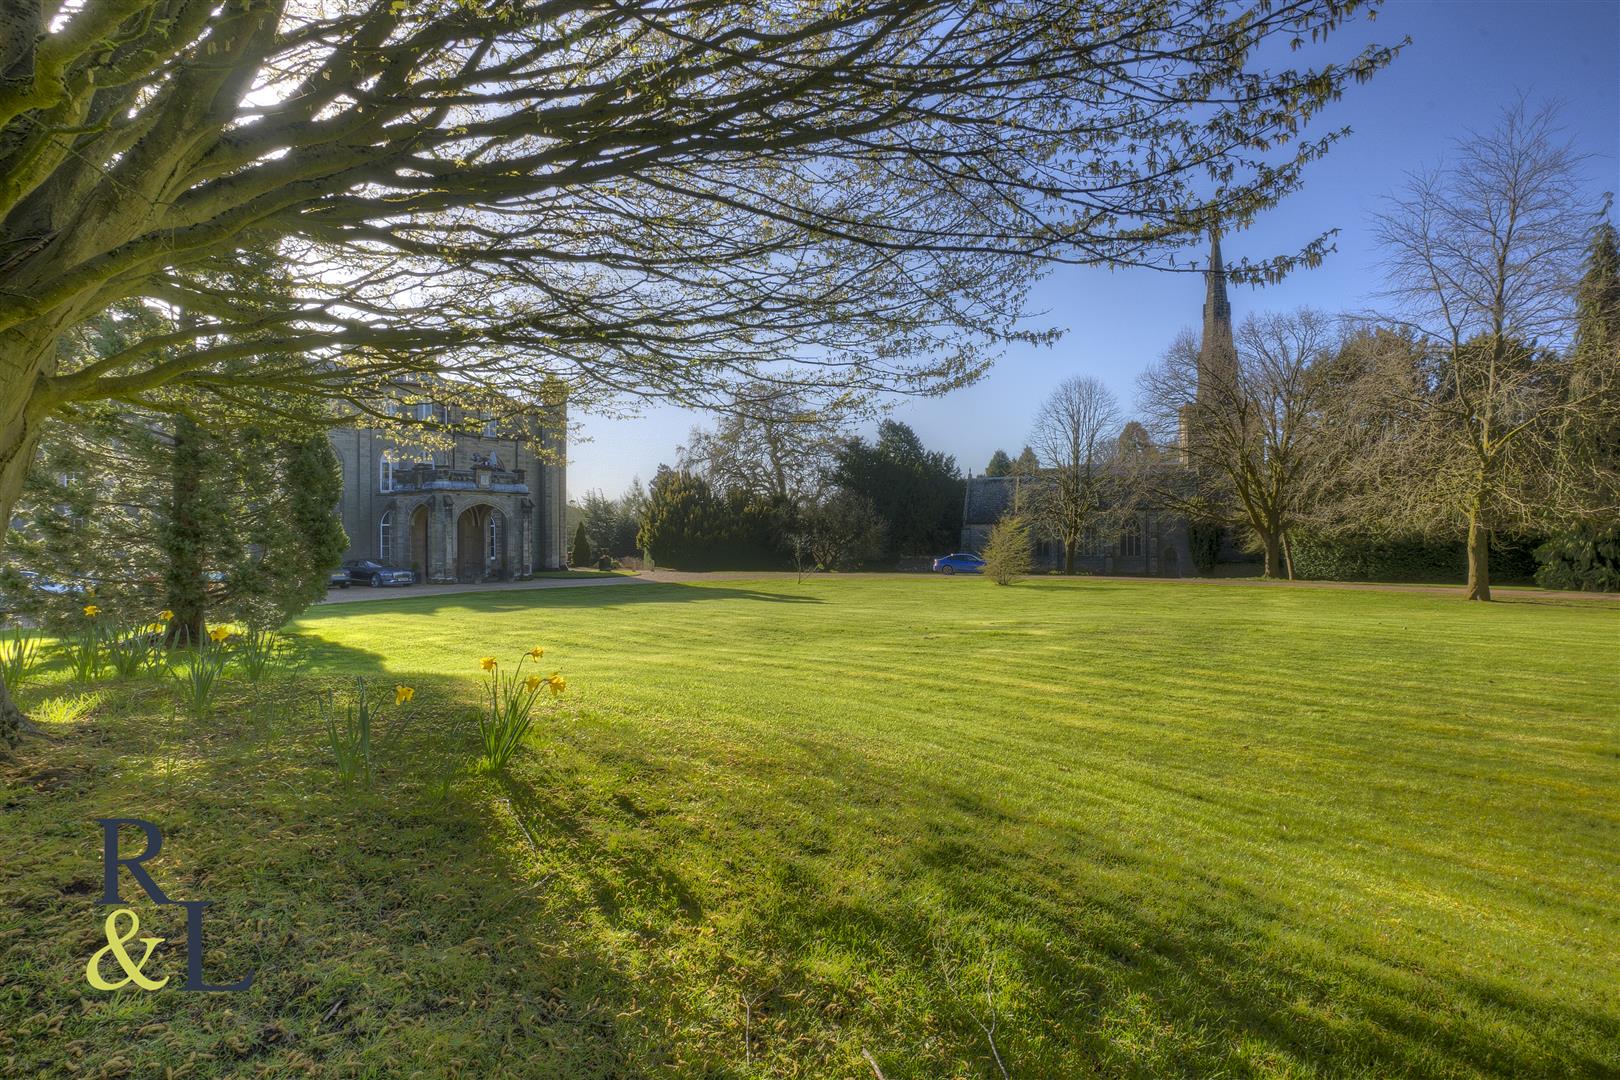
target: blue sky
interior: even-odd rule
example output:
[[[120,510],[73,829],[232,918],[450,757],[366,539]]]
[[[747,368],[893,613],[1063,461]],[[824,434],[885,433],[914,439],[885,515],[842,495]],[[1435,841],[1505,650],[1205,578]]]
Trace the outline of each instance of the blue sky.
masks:
[[[1248,230],[1222,240],[1227,259],[1292,251],[1323,230],[1338,227],[1337,251],[1320,267],[1263,289],[1233,288],[1234,319],[1256,309],[1285,310],[1304,304],[1332,311],[1358,310],[1375,305],[1381,282],[1367,221],[1382,197],[1399,187],[1408,171],[1439,163],[1456,137],[1491,126],[1503,107],[1525,92],[1532,102],[1560,100],[1568,137],[1588,155],[1594,193],[1620,190],[1620,0],[1388,0],[1365,39],[1393,42],[1408,34],[1414,41],[1393,66],[1364,86],[1353,86],[1322,120],[1322,128],[1350,124],[1354,133],[1307,173],[1305,187]],[[1024,442],[1035,408],[1052,386],[1074,374],[1100,377],[1131,409],[1137,373],[1159,356],[1180,328],[1198,324],[1204,286],[1197,275],[1066,267],[1044,280],[1033,294],[1033,307],[1046,313],[1034,322],[1068,331],[1054,348],[1012,348],[984,380],[940,398],[900,399],[890,415],[911,424],[929,447],[952,453],[962,468],[980,471],[997,446],[1015,454]],[[701,415],[671,408],[654,408],[631,420],[583,416],[570,456],[568,491],[572,499],[595,487],[617,495],[636,474],[648,480],[660,462],[673,462],[675,450]]]

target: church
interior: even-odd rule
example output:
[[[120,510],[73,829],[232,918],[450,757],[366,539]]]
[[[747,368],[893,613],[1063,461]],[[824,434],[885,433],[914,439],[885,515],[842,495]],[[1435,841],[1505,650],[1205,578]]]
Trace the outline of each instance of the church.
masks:
[[[566,406],[542,406],[518,418],[468,421],[459,407],[423,401],[397,407],[411,411],[410,419],[435,428],[431,448],[411,446],[394,431],[363,427],[335,429],[330,438],[343,470],[343,490],[339,511],[351,545],[345,559],[367,559],[414,571],[417,582],[448,583],[523,579],[539,571],[565,567]]]
[[[1194,574],[1186,519],[1181,513],[1154,507],[1149,501],[1130,514],[1117,531],[1088,533],[1079,546],[1074,563],[1077,571],[1088,573],[1177,577]],[[1199,388],[1236,372],[1236,354],[1227,279],[1218,232],[1212,231],[1209,263],[1204,273],[1206,289],[1198,362]],[[993,527],[1012,506],[1021,486],[1041,483],[1039,476],[968,476],[959,550],[981,552]],[[1037,534],[1033,538],[1033,563],[1038,570],[1055,570],[1064,567],[1062,543]],[[1222,561],[1240,557],[1229,535],[1222,538]],[[1184,411],[1180,440],[1197,437]]]

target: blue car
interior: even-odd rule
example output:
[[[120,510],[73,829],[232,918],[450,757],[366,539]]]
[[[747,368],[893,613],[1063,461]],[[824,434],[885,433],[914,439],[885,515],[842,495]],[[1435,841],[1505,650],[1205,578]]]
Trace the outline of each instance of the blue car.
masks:
[[[934,559],[932,571],[949,575],[953,575],[957,573],[982,573],[985,561],[978,556],[970,553],[957,553]]]

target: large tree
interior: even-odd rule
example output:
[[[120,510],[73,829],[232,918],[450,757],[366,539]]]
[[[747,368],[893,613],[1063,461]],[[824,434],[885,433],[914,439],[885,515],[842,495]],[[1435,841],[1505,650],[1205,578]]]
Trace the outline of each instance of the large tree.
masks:
[[[1313,493],[1327,471],[1321,455],[1326,432],[1320,415],[1333,385],[1327,373],[1338,346],[1333,319],[1304,307],[1293,312],[1251,316],[1241,324],[1234,338],[1233,362],[1225,365],[1200,362],[1200,345],[1190,332],[1182,333],[1159,362],[1145,371],[1140,381],[1140,404],[1156,431],[1156,441],[1167,455],[1178,456],[1191,470],[1156,470],[1158,495],[1203,525],[1215,521],[1249,528],[1263,553],[1265,577],[1293,576],[1285,554],[1288,534],[1312,505]]]
[[[837,486],[869,501],[884,524],[884,539],[888,554],[896,558],[918,557],[947,551],[955,545],[961,525],[964,485],[953,457],[926,448],[912,427],[896,420],[881,421],[875,442],[852,438],[841,448],[831,477]]]
[[[712,428],[695,427],[679,453],[679,467],[701,474],[716,491],[785,503],[808,504],[817,501],[833,462],[849,410],[836,403],[818,409],[801,394],[764,385],[749,386],[738,392]]]
[[[1562,476],[1570,497],[1589,509],[1584,520],[1550,538],[1538,551],[1537,582],[1560,588],[1620,589],[1620,407],[1606,410],[1576,409],[1564,418],[1559,437]],[[1610,360],[1620,351],[1620,238],[1606,219],[1594,229],[1577,295],[1570,395],[1582,398],[1619,374]]]
[[[1123,417],[1112,393],[1097,378],[1075,377],[1064,381],[1049,395],[1037,413],[1030,439],[1042,469],[1032,500],[1035,526],[1063,543],[1065,572],[1073,574],[1078,548],[1087,532],[1110,532],[1128,511],[1131,490],[1117,452]]]
[[[1541,530],[1603,510],[1576,497],[1559,434],[1573,426],[1592,430],[1616,408],[1616,350],[1567,349],[1575,323],[1574,294],[1584,250],[1600,204],[1586,186],[1581,159],[1559,136],[1553,110],[1530,111],[1522,103],[1506,110],[1496,128],[1459,142],[1451,164],[1414,177],[1377,218],[1377,234],[1386,254],[1396,308],[1391,314],[1419,347],[1415,359],[1403,348],[1372,358],[1361,396],[1367,417],[1359,429],[1376,435],[1345,464],[1364,476],[1363,517],[1457,531],[1467,537],[1469,599],[1490,600],[1489,544],[1493,535],[1508,530]]]
[[[1307,138],[1305,125],[1347,85],[1388,63],[1395,50],[1372,46],[1295,68],[1252,65],[1271,42],[1321,42],[1371,6],[1343,0],[1213,6],[1196,0],[959,3],[940,0],[765,5],[716,0],[595,6],[557,0],[337,0],[316,6],[276,0],[33,0],[6,7],[0,62],[0,518],[8,521],[48,414],[92,399],[137,399],[165,385],[196,393],[278,385],[373,407],[379,382],[435,371],[523,395],[560,378],[580,401],[625,391],[701,405],[726,401],[737,382],[767,372],[779,385],[859,391],[942,389],[977,376],[1003,341],[1020,336],[1027,284],[1052,259],[1162,266],[1210,217],[1243,221],[1278,201],[1343,131]],[[56,343],[77,324],[121,300],[188,315],[91,364],[65,365]],[[269,252],[293,269],[291,286],[258,303],[219,282],[246,257]],[[1323,251],[1321,237],[1256,272],[1276,272]],[[16,712],[0,685],[0,728],[13,727]]]

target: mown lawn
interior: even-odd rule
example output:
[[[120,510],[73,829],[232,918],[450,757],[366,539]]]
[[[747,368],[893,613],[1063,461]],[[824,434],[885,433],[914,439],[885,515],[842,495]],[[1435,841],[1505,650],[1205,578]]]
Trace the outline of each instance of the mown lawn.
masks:
[[[313,611],[295,627],[308,649],[307,674],[268,692],[254,718],[239,685],[211,721],[173,720],[160,682],[107,683],[66,710],[76,690],[46,682],[26,700],[57,702],[55,722],[0,774],[0,1074],[109,1076],[980,1077],[1014,1076],[1601,1076],[1620,1072],[1620,605],[1574,601],[1471,606],[1445,596],[1180,583],[1031,580],[1003,590],[981,580],[854,578],[505,592],[350,603]],[[102,944],[98,815],[148,817],[168,834],[153,874],[180,899],[210,899],[208,973],[221,981],[257,969],[246,994],[96,993],[83,984],[83,961]],[[511,657],[539,642],[570,688],[506,778],[472,772],[464,708],[476,700],[479,656]],[[338,788],[308,699],[355,676],[419,687],[404,734],[371,793]],[[183,937],[183,919],[136,904],[157,936]],[[179,972],[184,945],[168,943],[154,966]]]

